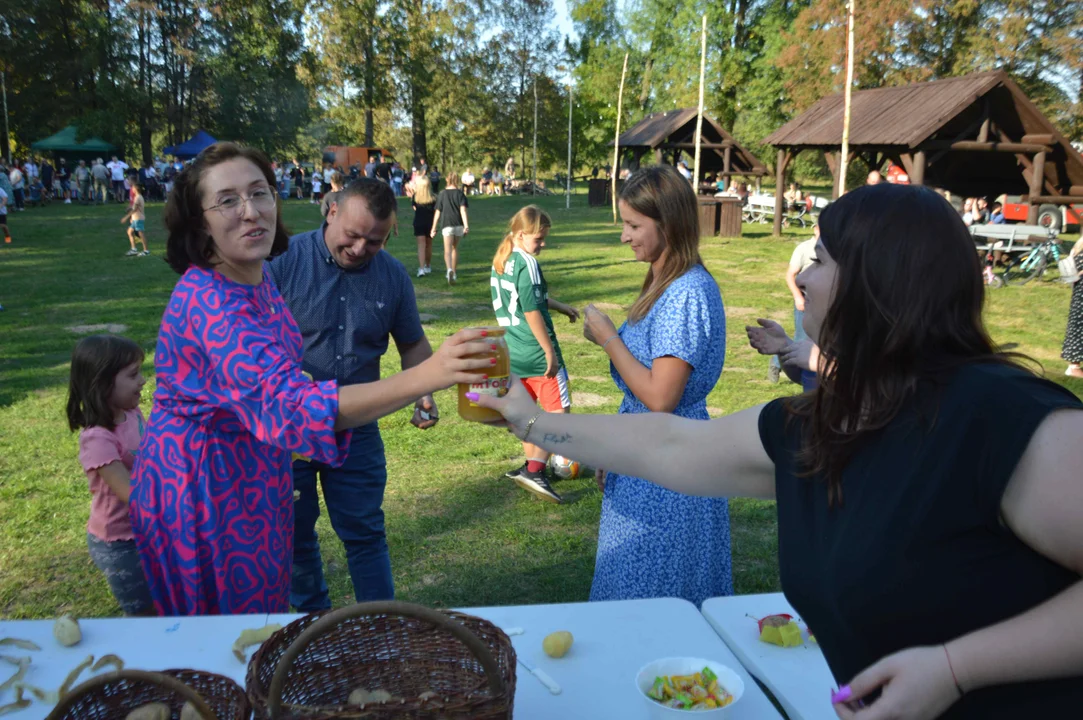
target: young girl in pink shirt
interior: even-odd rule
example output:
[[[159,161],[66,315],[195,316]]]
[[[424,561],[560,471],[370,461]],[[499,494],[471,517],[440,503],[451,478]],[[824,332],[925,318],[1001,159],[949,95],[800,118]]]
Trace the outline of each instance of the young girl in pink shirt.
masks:
[[[126,615],[155,614],[134,539],[129,513],[130,475],[144,428],[144,419],[139,407],[141,390],[145,382],[141,370],[144,354],[137,344],[126,338],[108,335],[86,337],[76,345],[72,356],[67,415],[71,431],[82,429],[79,439],[79,459],[88,479],[92,499],[86,539],[92,560],[105,577],[114,596]]]

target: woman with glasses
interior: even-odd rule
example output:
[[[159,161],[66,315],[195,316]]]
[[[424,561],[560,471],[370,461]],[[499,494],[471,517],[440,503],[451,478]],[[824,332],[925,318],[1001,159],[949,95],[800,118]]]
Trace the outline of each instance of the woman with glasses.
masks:
[[[478,341],[482,331],[461,332],[448,339],[429,361],[373,384],[339,386],[335,381],[314,382],[301,373],[302,338],[273,281],[265,279],[264,261],[287,250],[288,236],[277,207],[272,167],[262,152],[230,143],[219,143],[208,148],[178,176],[166,206],[167,262],[181,275],[163,316],[155,357],[157,387],[148,425],[133,472],[131,514],[135,537],[157,612],[164,615],[287,612],[294,525],[291,457],[297,455],[333,465],[342,462],[350,444],[350,428],[365,425],[435,391],[477,377],[464,371],[490,366],[491,344]]]

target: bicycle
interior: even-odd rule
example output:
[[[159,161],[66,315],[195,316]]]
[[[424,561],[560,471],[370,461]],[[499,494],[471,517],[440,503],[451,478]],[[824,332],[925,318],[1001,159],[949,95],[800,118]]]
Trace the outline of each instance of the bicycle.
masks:
[[[1046,240],[1033,248],[1019,258],[1012,258],[1004,270],[1002,276],[1005,284],[1014,284],[1023,285],[1033,279],[1042,277],[1050,266],[1056,267],[1062,255],[1060,240],[1054,237]]]

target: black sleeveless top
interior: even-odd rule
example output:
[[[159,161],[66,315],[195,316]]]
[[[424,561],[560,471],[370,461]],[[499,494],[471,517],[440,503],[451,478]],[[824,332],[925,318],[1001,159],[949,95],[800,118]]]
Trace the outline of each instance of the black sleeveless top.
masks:
[[[993,364],[974,364],[955,370],[939,384],[926,383],[888,426],[873,435],[852,459],[842,476],[844,505],[828,508],[826,484],[814,478],[799,477],[794,455],[800,446],[801,421],[788,419],[781,398],[766,405],[759,419],[760,439],[775,464],[781,585],[787,599],[815,633],[832,672],[840,686],[883,657],[909,647],[940,644],[1024,612],[1079,581],[1081,577],[1029,548],[999,521],[999,506],[1008,482],[1035,430],[1052,410],[1083,407],[1083,403],[1063,387],[1013,367]],[[956,720],[1083,717],[1083,675],[1074,678],[991,687],[970,692],[941,717]]]

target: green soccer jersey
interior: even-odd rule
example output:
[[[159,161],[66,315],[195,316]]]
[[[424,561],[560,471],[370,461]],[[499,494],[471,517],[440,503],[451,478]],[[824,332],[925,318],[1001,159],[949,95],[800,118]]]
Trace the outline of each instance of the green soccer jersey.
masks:
[[[557,357],[558,368],[564,366],[563,360],[548,307],[548,287],[536,258],[517,247],[506,261],[503,274],[491,268],[491,294],[494,308],[499,326],[506,329],[506,341],[509,348],[512,372],[521,377],[537,377],[545,374],[547,365],[544,351],[536,339],[524,315],[528,311],[541,311],[549,338]]]

